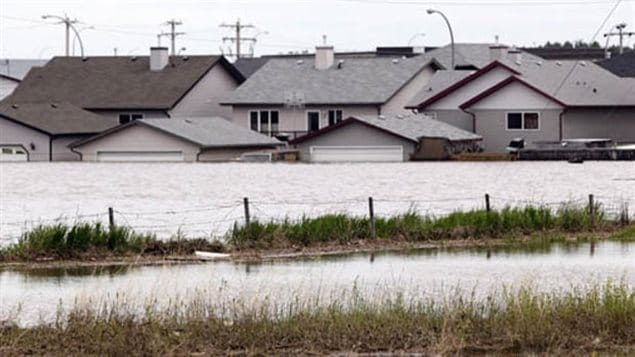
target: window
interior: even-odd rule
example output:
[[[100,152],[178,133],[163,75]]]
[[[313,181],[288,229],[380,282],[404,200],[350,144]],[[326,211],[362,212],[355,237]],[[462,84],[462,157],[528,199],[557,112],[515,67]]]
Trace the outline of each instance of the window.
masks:
[[[338,123],[342,121],[343,115],[343,111],[341,110],[329,110],[328,113],[328,125],[330,126]]]
[[[506,123],[507,127],[507,130],[539,130],[539,112],[511,112],[507,114],[507,119]]]
[[[135,113],[127,113],[123,114],[119,114],[119,123],[121,124],[125,124],[131,121],[142,119],[143,119],[143,114]]]
[[[5,154],[13,154],[13,150],[10,148],[2,148],[2,153]]]
[[[320,129],[320,112],[318,111],[308,111],[307,114],[307,130],[310,132],[316,131]]]
[[[249,111],[249,126],[251,130],[260,132],[266,134],[270,135],[277,134],[279,130],[279,112],[272,110],[262,110],[258,111]]]

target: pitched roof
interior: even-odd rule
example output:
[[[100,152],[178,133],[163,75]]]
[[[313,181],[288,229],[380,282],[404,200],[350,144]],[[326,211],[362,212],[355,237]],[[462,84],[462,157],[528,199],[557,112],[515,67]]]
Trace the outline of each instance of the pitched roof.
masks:
[[[34,129],[52,135],[77,134],[95,134],[115,126],[118,122],[113,118],[106,118],[87,111],[68,103],[50,104],[52,103],[30,103],[12,104],[6,101],[0,102],[0,116]]]
[[[258,133],[247,128],[240,126],[220,117],[202,118],[196,118],[143,119],[134,121],[111,129],[91,138],[77,142],[72,144],[72,147],[77,147],[100,138],[134,125],[144,125],[161,131],[188,141],[204,148],[227,147],[278,146],[284,144],[274,138]]]
[[[403,115],[384,117],[359,116],[351,117],[335,125],[330,126],[304,136],[292,141],[291,144],[298,144],[316,137],[338,129],[338,128],[355,123],[360,123],[416,143],[422,138],[443,138],[453,141],[463,141],[480,140],[483,138],[478,135],[437,120],[432,119],[422,114],[416,115]]]
[[[256,57],[252,58],[240,58],[233,63],[234,67],[246,78],[248,78],[271,59],[268,57]]]
[[[513,75],[491,87],[487,89],[465,102],[460,105],[459,108],[464,109],[468,108],[495,93],[499,90],[513,83],[518,83],[529,89],[558,104],[564,107],[566,105],[559,100],[537,88],[532,85],[525,82],[517,76]]]
[[[45,65],[49,60],[31,59],[0,59],[0,76],[2,76],[13,79],[17,81],[21,81],[26,75],[32,67],[39,67]]]
[[[336,63],[331,68],[324,70],[315,70],[313,59],[302,60],[294,59],[271,59],[257,71],[223,102],[227,104],[284,104],[286,96],[293,92],[303,98],[305,104],[383,104],[427,65],[432,65],[441,68],[434,59],[412,60],[416,57],[405,59],[400,59],[385,57],[374,58],[349,58],[343,59],[340,66]]]
[[[618,76],[623,77],[635,77],[635,50],[628,52],[616,56],[606,60],[599,63],[599,65]]]
[[[13,102],[69,102],[86,109],[149,109],[166,110],[174,107],[203,76],[214,66],[219,64],[225,67],[238,81],[242,81],[242,75],[221,56],[202,56],[170,57],[170,63],[161,71],[151,71],[149,67],[149,57],[111,57],[55,57],[43,67],[33,69],[25,78],[11,96]]]

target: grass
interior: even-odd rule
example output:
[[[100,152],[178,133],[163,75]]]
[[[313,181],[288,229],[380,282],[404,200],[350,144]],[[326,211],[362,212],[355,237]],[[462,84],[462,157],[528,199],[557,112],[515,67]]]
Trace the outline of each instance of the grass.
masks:
[[[553,231],[572,233],[590,231],[608,225],[603,212],[597,207],[593,219],[589,214],[587,209],[570,206],[564,206],[555,211],[545,207],[535,207],[529,206],[522,208],[508,208],[498,211],[477,210],[465,212],[455,212],[443,217],[423,216],[412,212],[389,218],[376,218],[375,227],[377,239],[397,239],[411,241],[499,238],[516,234],[525,235],[538,232]],[[306,246],[329,242],[346,243],[352,241],[372,238],[369,218],[363,217],[353,217],[341,214],[334,214],[314,218],[304,217],[297,221],[285,220],[281,222],[270,221],[265,223],[253,222],[247,225],[235,224],[227,236],[227,242],[239,248],[254,248],[258,249],[296,245]]]
[[[109,256],[122,256],[132,254],[154,255],[185,254],[192,254],[194,250],[201,249],[216,251],[222,251],[222,244],[202,239],[183,239],[179,237],[168,241],[158,241],[153,234],[139,234],[124,226],[118,226],[106,227],[100,223],[78,223],[73,225],[59,224],[45,226],[41,225],[23,234],[17,243],[0,248],[0,261],[29,261],[41,259],[68,259],[97,258]]]
[[[162,312],[150,305],[142,314],[133,314],[125,304],[77,307],[65,318],[49,325],[25,328],[8,323],[0,330],[0,354],[178,355],[193,354],[217,355],[222,354],[243,354],[250,355],[402,352],[407,353],[418,352],[430,354],[517,353],[581,353],[594,351],[635,352],[635,289],[622,284],[607,283],[593,288],[556,293],[541,293],[529,287],[489,294],[483,298],[456,296],[443,302],[421,299],[407,301],[400,296],[380,302],[370,302],[358,296],[318,306],[308,302],[289,307],[257,306],[223,308],[202,300],[189,303],[176,303]]]

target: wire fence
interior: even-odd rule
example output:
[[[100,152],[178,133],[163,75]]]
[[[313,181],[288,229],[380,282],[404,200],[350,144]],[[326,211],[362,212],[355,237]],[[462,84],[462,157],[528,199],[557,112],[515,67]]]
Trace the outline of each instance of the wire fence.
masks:
[[[589,207],[591,203],[597,204],[608,219],[625,219],[632,220],[635,216],[635,197],[615,197],[590,195],[561,201],[546,201],[484,194],[483,196],[450,197],[434,199],[416,199],[405,197],[376,198],[368,197],[344,200],[314,201],[309,198],[301,200],[251,200],[247,198],[230,202],[198,207],[186,207],[178,209],[163,209],[138,211],[105,207],[103,211],[83,214],[64,214],[54,218],[45,218],[4,221],[0,213],[0,244],[15,242],[24,233],[40,225],[49,225],[62,224],[71,225],[82,222],[89,222],[125,226],[139,233],[151,233],[162,239],[178,237],[221,238],[236,224],[242,224],[246,222],[296,220],[306,217],[316,217],[328,214],[345,214],[356,216],[390,217],[410,213],[438,217],[458,211],[466,211],[482,209],[496,210],[508,207],[523,207],[528,206],[545,207],[555,210],[564,206]]]

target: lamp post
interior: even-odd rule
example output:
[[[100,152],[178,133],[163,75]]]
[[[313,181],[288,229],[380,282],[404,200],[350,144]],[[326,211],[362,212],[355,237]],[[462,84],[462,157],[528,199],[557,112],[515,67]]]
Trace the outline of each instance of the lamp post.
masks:
[[[72,48],[71,52],[74,57],[75,55],[75,47],[76,39],[78,39],[78,37],[77,35],[73,37],[72,44]],[[88,26],[80,28],[79,28],[77,32],[81,32],[85,30],[90,30],[94,29],[94,26]],[[83,56],[83,50],[82,52],[82,58]]]
[[[424,37],[425,35],[425,33],[417,33],[415,34],[410,38],[408,42],[408,46],[410,46],[413,41],[418,37]]]
[[[447,25],[449,30],[451,42],[451,62],[452,70],[456,69],[455,68],[455,48],[453,32],[449,21],[445,15],[440,11],[433,9],[428,9],[427,12],[429,14],[439,14],[443,18]]]
[[[75,19],[71,19],[65,14],[64,16],[52,15],[43,15],[41,19],[57,19],[61,21],[58,23],[64,24],[66,29],[65,39],[65,55],[68,57],[70,54],[70,50],[69,46],[70,40],[70,30],[72,29],[78,39],[80,44],[81,56],[84,57],[84,50],[83,43],[79,34],[79,33],[75,27],[74,24],[79,22]]]

